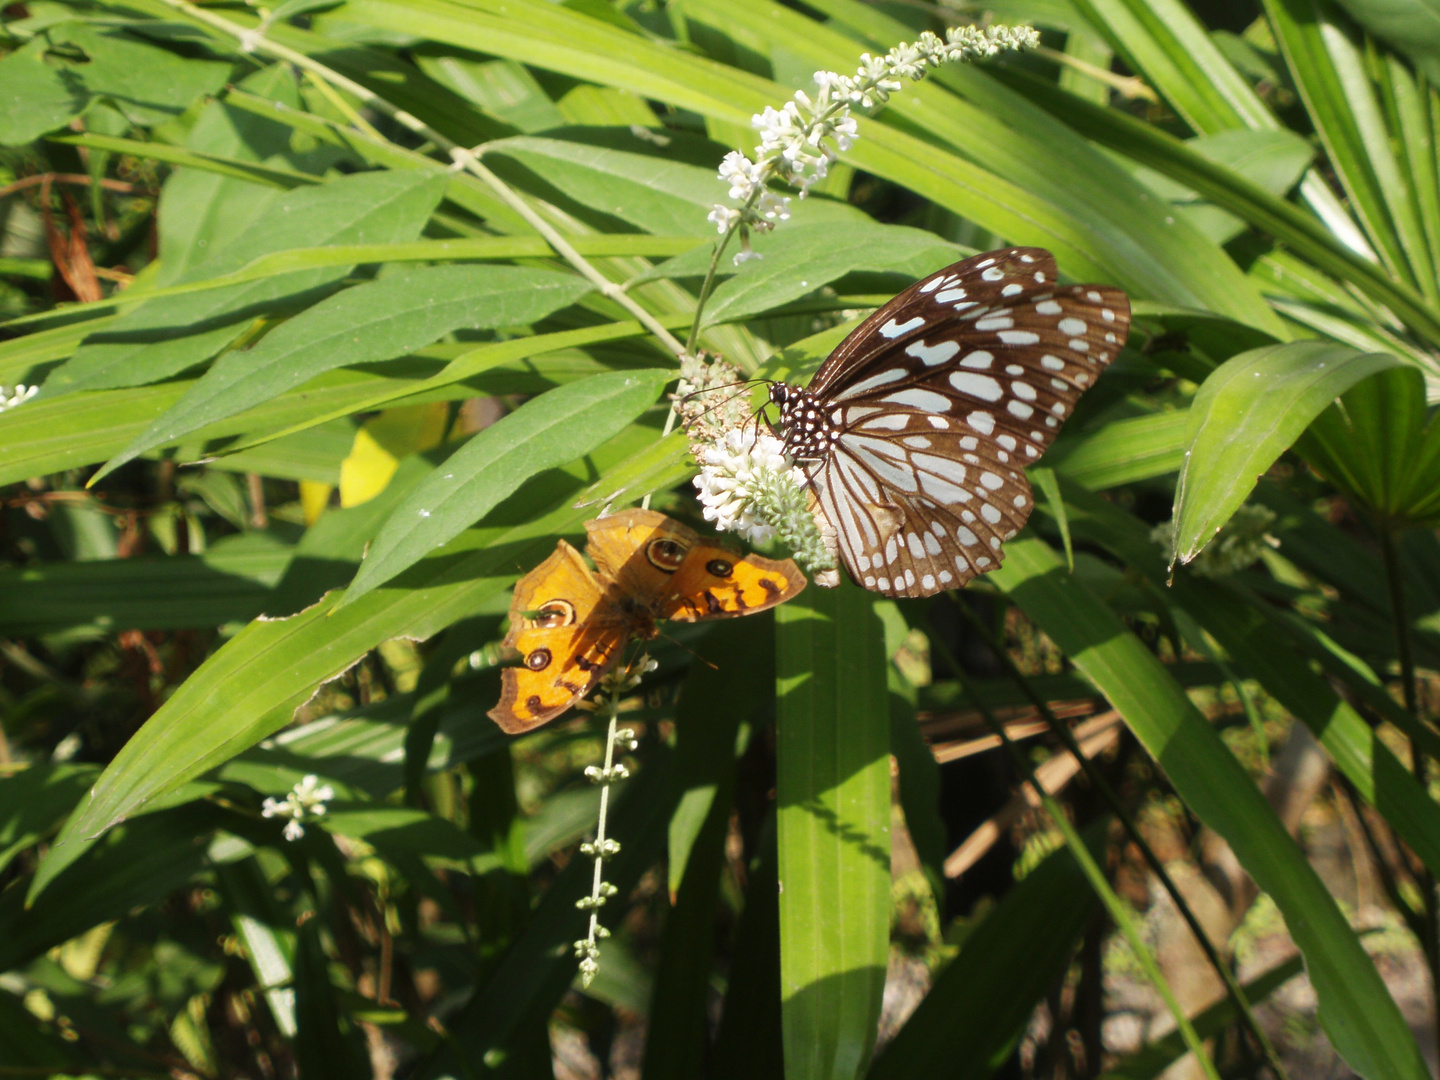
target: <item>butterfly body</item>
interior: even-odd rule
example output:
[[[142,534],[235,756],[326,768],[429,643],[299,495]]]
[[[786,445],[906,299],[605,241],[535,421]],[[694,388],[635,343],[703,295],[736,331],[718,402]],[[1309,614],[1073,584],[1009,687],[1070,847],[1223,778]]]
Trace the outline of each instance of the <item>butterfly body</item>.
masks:
[[[533,729],[558,716],[591,691],[620,658],[628,641],[656,638],[659,620],[692,622],[759,612],[793,597],[806,585],[795,563],[740,555],[704,541],[696,532],[662,514],[646,510],[630,510],[586,523],[588,552],[595,564],[593,571],[574,547],[562,540],[553,554],[516,584],[510,612],[510,630],[503,644],[521,653],[522,665],[503,670],[501,701],[489,714],[506,732],[519,733]]]
[[[827,359],[806,388],[779,382],[770,387],[786,451],[804,469],[820,510],[835,530],[840,554],[852,578],[870,590],[896,596],[924,596],[961,585],[1002,562],[1001,544],[1019,532],[1034,505],[1024,468],[1047,449],[1079,397],[1124,344],[1131,314],[1125,293],[1102,285],[1059,285],[1054,258],[1041,248],[1013,248],[968,258],[918,282],[872,314]]]

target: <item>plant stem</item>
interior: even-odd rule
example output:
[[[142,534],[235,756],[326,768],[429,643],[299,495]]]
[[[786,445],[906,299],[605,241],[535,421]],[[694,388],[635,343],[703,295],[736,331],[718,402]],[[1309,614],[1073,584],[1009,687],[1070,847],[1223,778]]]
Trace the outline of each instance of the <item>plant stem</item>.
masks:
[[[238,40],[247,51],[259,52],[287,62],[349,93],[412,132],[429,141],[450,157],[454,164],[480,179],[544,238],[557,253],[596,286],[597,290],[627,310],[676,357],[684,352],[683,346],[655,317],[627,295],[622,286],[610,281],[573,248],[566,239],[508,185],[482,164],[475,152],[456,143],[419,119],[360,84],[303,54],[272,41],[256,30],[250,30],[184,0],[160,0],[167,6],[203,24]]]
[[[1389,593],[1405,710],[1415,724],[1420,723],[1411,626],[1405,601],[1403,569],[1400,560],[1396,528],[1392,522],[1383,519],[1378,529]],[[1440,911],[1434,874],[1426,866],[1418,876],[1423,898],[1423,927],[1422,942],[1432,981],[1433,1022],[1440,1042]],[[1412,737],[1410,741],[1411,768],[1423,789],[1428,791],[1430,758]]]
[[[1135,843],[1146,863],[1165,889],[1233,1000],[1244,1024],[1256,1041],[1277,1080],[1287,1080],[1287,1074],[1276,1050],[1261,1026],[1243,990],[1230,967],[1219,954],[1171,877],[1140,831],[1128,809],[1103,774],[1083,752],[1069,727],[1056,717],[1043,697],[1038,694],[990,629],[962,600],[950,594],[963,615],[977,630],[1023,692],[1036,707],[1121,823],[1130,839]],[[955,667],[956,677],[964,680],[959,670]]]

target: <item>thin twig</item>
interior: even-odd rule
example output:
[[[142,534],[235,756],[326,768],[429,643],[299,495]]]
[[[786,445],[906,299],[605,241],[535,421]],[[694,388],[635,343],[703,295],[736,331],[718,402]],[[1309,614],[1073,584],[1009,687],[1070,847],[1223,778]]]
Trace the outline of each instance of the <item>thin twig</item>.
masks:
[[[130,183],[107,178],[95,179],[85,174],[55,173],[51,172],[32,175],[13,182],[0,188],[0,199],[23,190],[49,182],[88,186],[97,183],[103,188],[125,194],[141,193],[147,195],[158,194],[150,189],[141,189]]]

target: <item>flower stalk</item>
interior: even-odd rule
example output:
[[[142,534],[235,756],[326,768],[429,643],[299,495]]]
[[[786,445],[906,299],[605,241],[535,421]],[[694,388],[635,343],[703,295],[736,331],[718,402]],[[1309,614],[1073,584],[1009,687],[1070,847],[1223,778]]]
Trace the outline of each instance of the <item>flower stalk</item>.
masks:
[[[613,783],[629,776],[629,770],[615,759],[617,747],[632,752],[638,744],[633,729],[618,727],[619,702],[623,693],[638,686],[644,674],[657,669],[657,662],[642,653],[635,661],[602,677],[599,692],[594,700],[580,703],[579,707],[594,711],[604,708],[609,714],[603,767],[591,766],[584,771],[587,779],[602,786],[595,840],[580,844],[580,852],[593,858],[592,886],[589,895],[576,902],[576,908],[589,913],[587,936],[574,942],[575,955],[579,960],[582,987],[588,988],[599,969],[599,942],[611,934],[599,921],[599,909],[619,891],[614,885],[604,880],[604,863],[620,852],[621,844],[607,836],[610,793]]]

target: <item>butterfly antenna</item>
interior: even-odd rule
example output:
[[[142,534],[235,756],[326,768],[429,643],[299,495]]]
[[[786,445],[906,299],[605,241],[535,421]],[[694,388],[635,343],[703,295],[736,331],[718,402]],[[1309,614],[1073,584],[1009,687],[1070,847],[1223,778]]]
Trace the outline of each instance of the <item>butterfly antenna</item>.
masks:
[[[657,629],[657,636],[678,647],[689,654],[694,659],[709,666],[713,670],[719,670],[718,665],[710,661],[696,652],[674,637]]]
[[[762,384],[769,384],[772,380],[760,379],[752,379],[717,385],[693,392],[679,399],[681,404],[700,394],[737,386],[741,389],[721,400],[703,411],[699,416],[703,417],[727,405],[732,401],[750,391],[754,386]]]

